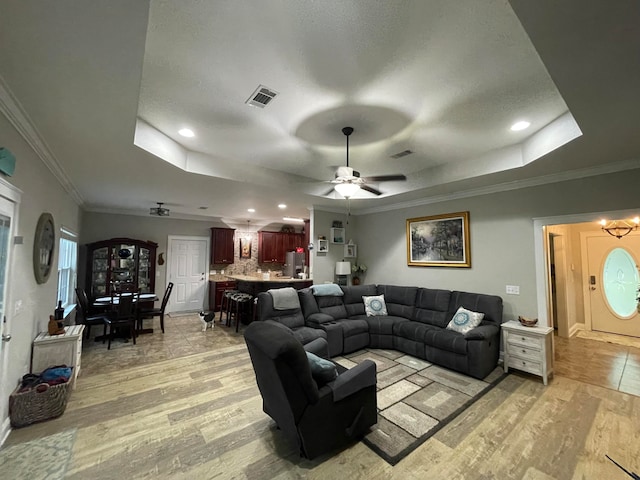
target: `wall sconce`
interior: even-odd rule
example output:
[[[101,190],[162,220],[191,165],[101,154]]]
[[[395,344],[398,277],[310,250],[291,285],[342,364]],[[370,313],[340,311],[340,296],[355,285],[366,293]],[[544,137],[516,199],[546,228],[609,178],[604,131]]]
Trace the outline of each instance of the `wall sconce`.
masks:
[[[635,217],[629,221],[625,220],[618,220],[608,221],[603,219],[599,222],[603,231],[619,239],[638,229],[638,225],[640,224],[640,217]]]

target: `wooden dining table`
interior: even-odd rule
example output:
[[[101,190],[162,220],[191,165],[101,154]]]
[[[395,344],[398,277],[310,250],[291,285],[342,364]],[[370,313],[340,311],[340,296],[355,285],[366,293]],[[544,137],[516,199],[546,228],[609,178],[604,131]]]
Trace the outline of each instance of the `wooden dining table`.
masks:
[[[111,305],[119,305],[119,295],[98,297],[94,299],[93,304],[94,307],[107,307]],[[159,300],[159,299],[155,293],[151,292],[151,293],[134,294],[138,298],[134,298],[134,301],[139,302],[153,302]],[[136,331],[139,334],[153,333],[153,328],[138,328]],[[142,327],[142,318],[139,318],[140,327]],[[123,293],[120,295],[132,295],[132,293]]]

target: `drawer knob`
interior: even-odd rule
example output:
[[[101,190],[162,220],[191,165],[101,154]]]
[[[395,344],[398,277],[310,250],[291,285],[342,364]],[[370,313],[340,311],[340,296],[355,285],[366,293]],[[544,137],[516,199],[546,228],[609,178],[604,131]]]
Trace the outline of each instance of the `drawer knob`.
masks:
[[[525,337],[522,337],[522,341],[525,341]]]
[[[526,365],[526,362],[524,361],[521,363],[524,365]]]
[[[526,349],[525,351],[523,348],[522,353],[526,353]]]

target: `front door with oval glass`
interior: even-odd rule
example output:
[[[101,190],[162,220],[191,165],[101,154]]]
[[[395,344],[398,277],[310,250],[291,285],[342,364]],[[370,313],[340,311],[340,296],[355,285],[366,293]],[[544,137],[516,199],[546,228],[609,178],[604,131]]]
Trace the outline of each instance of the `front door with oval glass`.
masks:
[[[640,337],[640,315],[638,314],[636,297],[640,279],[638,269],[640,254],[640,237],[627,237],[622,241],[615,239],[603,237],[588,237],[587,242],[587,248],[589,263],[589,288],[592,330],[631,336]]]

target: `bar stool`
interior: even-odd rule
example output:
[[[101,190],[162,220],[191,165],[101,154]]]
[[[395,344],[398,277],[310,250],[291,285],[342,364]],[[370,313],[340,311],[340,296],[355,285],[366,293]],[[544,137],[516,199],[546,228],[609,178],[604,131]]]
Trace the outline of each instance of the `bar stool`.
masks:
[[[240,293],[239,290],[233,289],[228,289],[223,292],[221,300],[220,319],[221,324],[222,322],[222,318],[223,312],[226,316],[224,323],[226,326],[230,326],[229,320],[231,311],[231,303],[230,299],[233,294]]]
[[[245,293],[235,293],[230,296],[230,300],[232,316],[236,317],[235,318],[236,324],[236,332],[240,331],[239,330],[239,325],[242,314],[247,312],[247,306],[251,306],[253,303],[253,296],[249,294]]]

